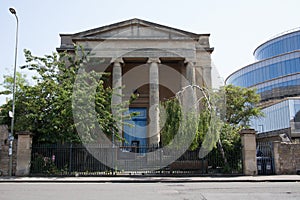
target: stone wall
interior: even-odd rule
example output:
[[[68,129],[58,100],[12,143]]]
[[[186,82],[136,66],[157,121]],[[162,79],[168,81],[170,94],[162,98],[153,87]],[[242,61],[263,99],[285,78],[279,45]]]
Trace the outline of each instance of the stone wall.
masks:
[[[9,149],[8,134],[9,134],[8,127],[5,125],[0,125],[0,176],[5,176],[9,175],[9,158],[8,153]],[[16,171],[16,156],[17,142],[18,141],[14,140],[13,147],[13,164],[12,175],[15,175]]]
[[[284,174],[295,174],[300,173],[300,144],[287,143],[281,142],[274,142],[274,155],[275,169],[275,173],[279,175]]]
[[[272,131],[261,133],[257,134],[256,137],[256,142],[267,142],[282,141],[281,136],[280,138],[280,134],[286,134],[289,138],[293,137],[291,135],[291,130],[290,128],[287,128],[283,129]]]

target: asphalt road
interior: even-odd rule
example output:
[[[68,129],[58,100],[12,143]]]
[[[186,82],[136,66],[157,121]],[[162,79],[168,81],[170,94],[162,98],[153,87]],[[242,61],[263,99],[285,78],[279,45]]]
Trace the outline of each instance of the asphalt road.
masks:
[[[235,200],[248,200],[252,199],[259,200],[272,200],[295,199],[300,199],[300,182],[241,182],[243,183],[235,182],[233,183],[227,182],[221,183],[138,183],[0,183],[0,200],[17,200],[21,199],[32,200],[95,200],[168,200]]]

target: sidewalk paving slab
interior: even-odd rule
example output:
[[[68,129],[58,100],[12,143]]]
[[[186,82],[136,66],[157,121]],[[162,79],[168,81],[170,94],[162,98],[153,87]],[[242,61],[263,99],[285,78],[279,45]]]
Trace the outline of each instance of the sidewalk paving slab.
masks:
[[[104,183],[108,182],[113,183],[150,183],[167,182],[171,183],[188,182],[300,182],[300,175],[269,175],[267,176],[245,176],[223,177],[159,177],[155,176],[155,177],[144,176],[124,177],[113,176],[111,177],[0,177],[0,183],[61,183]]]

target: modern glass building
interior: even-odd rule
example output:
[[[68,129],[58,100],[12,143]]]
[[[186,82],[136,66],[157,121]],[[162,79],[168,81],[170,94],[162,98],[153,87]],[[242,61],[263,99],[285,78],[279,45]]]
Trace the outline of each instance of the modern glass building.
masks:
[[[300,96],[300,28],[286,32],[275,37],[262,44],[255,49],[254,54],[256,61],[255,63],[248,65],[233,73],[226,79],[226,84],[232,84],[238,86],[250,88],[256,88],[258,93],[261,95],[261,104],[264,108],[265,117],[252,122],[253,127],[260,133],[268,133],[285,129],[289,130],[289,135],[292,137],[297,135],[291,133],[292,126],[291,121],[295,114],[300,110],[299,106],[291,106],[294,105],[298,105],[295,100],[287,99],[290,97],[296,97]],[[292,107],[297,110],[290,111]]]
[[[226,80],[226,84],[231,84],[243,87],[253,88],[257,88],[257,91],[261,96],[262,101],[268,101],[268,100],[300,95],[300,28],[298,30],[281,35],[270,40],[262,44],[254,51],[254,55],[257,61],[231,74]]]
[[[278,134],[284,133],[291,138],[300,138],[300,97],[294,97],[292,98],[288,98],[274,104],[263,109],[264,117],[258,119],[254,119],[251,121],[251,125],[259,134],[263,134],[263,136],[274,137],[278,136]]]

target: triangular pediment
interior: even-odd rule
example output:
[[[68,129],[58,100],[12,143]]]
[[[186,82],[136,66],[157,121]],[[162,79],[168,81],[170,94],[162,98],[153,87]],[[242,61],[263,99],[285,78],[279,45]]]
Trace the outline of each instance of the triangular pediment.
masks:
[[[204,34],[197,34],[185,31],[154,23],[138,19],[132,19],[125,21],[121,22],[82,32],[77,33],[72,35],[72,38],[78,40],[82,39],[86,40],[88,39],[95,40],[100,39],[98,40],[105,39],[170,39],[168,40],[177,39],[175,40],[182,39],[189,39],[198,40],[200,36]]]

